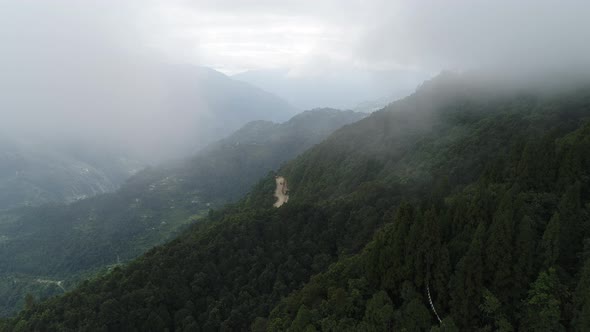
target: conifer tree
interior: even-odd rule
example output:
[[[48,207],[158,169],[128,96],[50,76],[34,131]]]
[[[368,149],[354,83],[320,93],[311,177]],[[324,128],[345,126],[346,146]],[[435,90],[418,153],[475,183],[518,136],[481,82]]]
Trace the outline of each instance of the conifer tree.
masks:
[[[582,241],[584,236],[585,231],[588,227],[581,216],[581,204],[580,197],[581,185],[579,181],[567,188],[559,203],[560,227],[560,261],[567,269],[571,271],[570,267],[575,266],[577,261],[577,254],[582,251],[583,247]]]
[[[485,238],[485,226],[481,223],[476,230],[469,248],[466,254],[461,259],[457,265],[455,273],[451,282],[451,306],[453,318],[462,329],[469,329],[475,327],[477,324],[478,309],[476,303],[480,302],[481,296],[483,289],[483,246]]]
[[[551,268],[547,271],[541,272],[536,280],[531,286],[525,305],[525,315],[521,325],[521,330],[526,331],[560,331],[565,330],[560,323],[560,317],[561,313],[560,309],[561,303],[559,299],[559,293],[560,283],[554,268]]]
[[[546,227],[542,237],[541,248],[543,260],[542,263],[545,268],[549,268],[555,265],[559,257],[560,253],[560,215],[557,213],[555,213],[550,220]]]
[[[534,232],[532,224],[532,220],[529,216],[524,216],[518,226],[514,249],[515,257],[513,273],[512,301],[519,302],[524,296],[534,274],[535,261],[536,235]]]
[[[489,229],[485,249],[485,257],[486,275],[489,283],[493,285],[492,290],[498,297],[501,302],[507,303],[511,293],[512,277],[512,264],[514,228],[513,222],[514,210],[514,198],[513,191],[509,190],[504,196],[494,216],[493,221]]]
[[[574,295],[574,317],[571,325],[575,331],[587,331],[590,327],[590,246],[588,245],[585,251],[586,255],[584,255],[585,262],[582,269],[580,276]]]
[[[377,237],[374,245],[370,250],[370,257],[367,263],[367,269],[370,281],[391,291],[398,289],[402,281],[408,277],[408,272],[404,265],[407,241],[407,236],[411,226],[415,219],[415,211],[412,205],[405,203],[401,203],[396,213],[393,224],[385,232],[381,232]]]
[[[393,303],[385,291],[380,291],[376,293],[367,301],[365,314],[363,320],[366,329],[370,331],[387,331],[391,327],[394,313]]]

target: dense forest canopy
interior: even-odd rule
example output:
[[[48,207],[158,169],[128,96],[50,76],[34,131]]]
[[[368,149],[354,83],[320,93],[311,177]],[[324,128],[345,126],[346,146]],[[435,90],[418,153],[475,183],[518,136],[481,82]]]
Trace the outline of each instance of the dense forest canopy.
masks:
[[[582,86],[557,93],[535,90],[501,89],[467,77],[446,74],[422,85],[416,93],[340,130],[261,181],[238,203],[210,211],[204,222],[193,225],[178,238],[97,279],[86,282],[67,294],[39,303],[32,301],[15,317],[0,323],[1,331],[55,330],[138,331],[385,331],[396,330],[421,331],[584,331],[590,327],[590,88]],[[275,173],[289,180],[290,201],[279,209],[272,208]]]

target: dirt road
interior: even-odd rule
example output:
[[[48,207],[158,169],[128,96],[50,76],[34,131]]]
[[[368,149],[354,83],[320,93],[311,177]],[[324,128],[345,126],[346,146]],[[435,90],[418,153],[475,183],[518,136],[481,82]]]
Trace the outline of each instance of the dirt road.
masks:
[[[288,189],[287,182],[285,178],[281,176],[277,176],[275,177],[276,183],[276,187],[274,196],[277,198],[277,201],[272,205],[277,208],[288,202],[289,197],[288,193]]]

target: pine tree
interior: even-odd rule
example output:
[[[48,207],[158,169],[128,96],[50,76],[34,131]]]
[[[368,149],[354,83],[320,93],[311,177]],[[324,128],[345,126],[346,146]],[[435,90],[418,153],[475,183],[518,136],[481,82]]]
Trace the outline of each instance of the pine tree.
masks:
[[[401,203],[396,213],[393,224],[389,226],[385,231],[378,234],[374,242],[374,246],[369,249],[369,258],[367,261],[366,268],[368,272],[369,280],[377,287],[383,287],[388,290],[394,292],[398,289],[401,282],[409,277],[409,271],[405,267],[406,249],[408,233],[415,219],[415,211],[413,206],[407,203]]]
[[[398,325],[396,330],[415,331],[415,332],[424,331],[431,327],[431,316],[429,311],[420,298],[416,297],[403,305],[400,311],[400,320],[396,322]]]
[[[313,328],[312,321],[312,315],[309,309],[303,304],[299,309],[297,314],[290,327],[289,331],[302,331],[309,330]]]
[[[534,274],[535,261],[536,235],[533,229],[532,220],[529,216],[524,216],[517,227],[518,228],[514,247],[516,256],[513,271],[513,283],[512,294],[513,294],[511,302],[516,303],[520,301],[524,296]]]
[[[435,270],[435,265],[438,265],[438,259],[441,252],[441,232],[438,217],[433,208],[424,213],[424,223],[422,235],[422,239],[419,245],[419,251],[418,252],[421,257],[420,261],[423,265],[417,271],[419,274],[422,270],[426,274],[422,277],[425,279],[425,283],[429,284],[431,279],[433,279],[433,270]],[[416,276],[418,280],[423,279]],[[422,285],[417,282],[418,287]]]
[[[514,214],[514,199],[513,190],[509,190],[504,196],[501,203],[494,216],[493,221],[488,231],[489,236],[486,242],[485,251],[485,259],[486,275],[491,286],[493,293],[496,294],[501,302],[507,303],[511,294],[512,278],[512,263],[514,228],[513,218]]]
[[[452,315],[454,319],[462,329],[471,329],[477,325],[478,307],[483,289],[483,245],[485,237],[485,226],[481,223],[476,230],[469,248],[466,254],[461,259],[457,265],[456,270],[451,282],[451,305]]]
[[[567,270],[572,272],[577,262],[577,254],[582,251],[583,247],[582,242],[586,228],[584,220],[581,216],[581,203],[580,198],[581,184],[578,182],[569,187],[563,195],[559,204],[560,226],[560,234],[561,232],[560,243],[559,260],[562,266]]]
[[[557,212],[552,217],[547,225],[543,234],[541,245],[541,251],[543,259],[542,263],[545,268],[549,268],[555,265],[560,254],[560,216]]]
[[[571,324],[575,331],[586,331],[590,330],[590,257],[585,257],[585,263],[582,269],[580,277],[574,296],[574,317]],[[584,251],[590,255],[590,248]]]
[[[392,323],[394,312],[393,303],[385,291],[379,291],[372,296],[372,298],[367,301],[365,314],[363,319],[366,329],[372,331],[387,331]]]
[[[450,297],[448,286],[451,279],[452,273],[449,253],[447,248],[444,244],[439,250],[436,260],[431,272],[431,279],[430,284],[432,296],[436,298],[432,299],[439,314],[443,314],[442,309],[448,306]]]
[[[525,316],[521,325],[521,330],[526,331],[560,331],[565,330],[560,323],[560,308],[561,304],[559,298],[559,293],[560,283],[554,268],[551,268],[547,271],[541,272],[536,280],[531,286],[527,300],[525,302]]]
[[[410,228],[407,236],[405,240],[404,255],[404,262],[403,271],[407,274],[403,280],[413,280],[416,285],[420,286],[424,284],[426,272],[425,265],[425,258],[423,254],[422,245],[423,235],[425,231],[424,226],[424,217],[422,212],[418,210],[415,214],[415,218]]]
[[[488,327],[492,326],[494,331],[503,332],[509,332],[514,330],[512,326],[506,316],[505,311],[505,307],[490,291],[486,289],[483,293],[483,303],[479,306],[484,315],[490,321],[490,325],[486,326]]]

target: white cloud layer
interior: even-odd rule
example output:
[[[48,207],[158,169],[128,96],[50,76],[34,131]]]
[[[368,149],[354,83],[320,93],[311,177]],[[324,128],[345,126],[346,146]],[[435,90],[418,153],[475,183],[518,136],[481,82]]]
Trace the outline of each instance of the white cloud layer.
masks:
[[[397,83],[386,75],[400,75],[409,84],[445,69],[504,68],[506,73],[546,70],[572,66],[585,73],[590,67],[590,44],[586,41],[590,26],[590,2],[570,0],[495,0],[396,1],[392,0],[196,0],[80,0],[0,0],[0,110],[2,130],[33,131],[50,128],[61,131],[87,131],[80,123],[91,123],[101,130],[112,130],[118,126],[125,128],[140,118],[151,118],[163,109],[159,105],[166,102],[152,63],[188,63],[212,67],[230,74],[251,70],[280,69],[287,72],[286,78],[299,79],[305,86],[316,81],[318,95],[325,86],[346,81],[373,82],[384,90],[394,91]],[[332,100],[312,99],[313,105],[330,106],[337,98],[352,103],[356,101],[351,94],[363,88],[350,83],[346,88],[332,91]],[[372,96],[369,92],[379,90],[363,83],[367,89],[362,96]]]
[[[501,64],[536,66],[567,64],[588,65],[590,57],[590,43],[586,42],[590,24],[590,3],[573,0],[496,0],[401,1],[397,0],[215,0],[129,0],[125,1],[105,0],[70,1],[0,0],[0,18],[3,60],[12,57],[31,63],[43,56],[47,62],[72,61],[86,62],[111,56],[119,59],[122,50],[132,55],[130,62],[139,55],[161,56],[168,61],[190,63],[213,67],[228,73],[273,68],[290,68],[296,73],[304,71],[315,72],[318,63],[332,62],[340,65],[374,70],[409,69],[435,73],[443,69],[469,69]]]
[[[590,4],[580,1],[567,0],[563,1],[535,0],[513,1],[509,0],[489,1],[480,0],[414,1],[368,0],[316,1],[301,0],[297,1],[183,1],[159,3],[147,11],[153,30],[146,33],[153,36],[152,45],[180,61],[197,62],[215,67],[230,73],[253,69],[308,66],[318,58],[344,62],[349,66],[364,68],[396,69],[405,68],[435,72],[445,69],[468,69],[502,65],[537,67],[566,64],[588,65],[590,55],[590,44],[585,42],[590,26]]]

